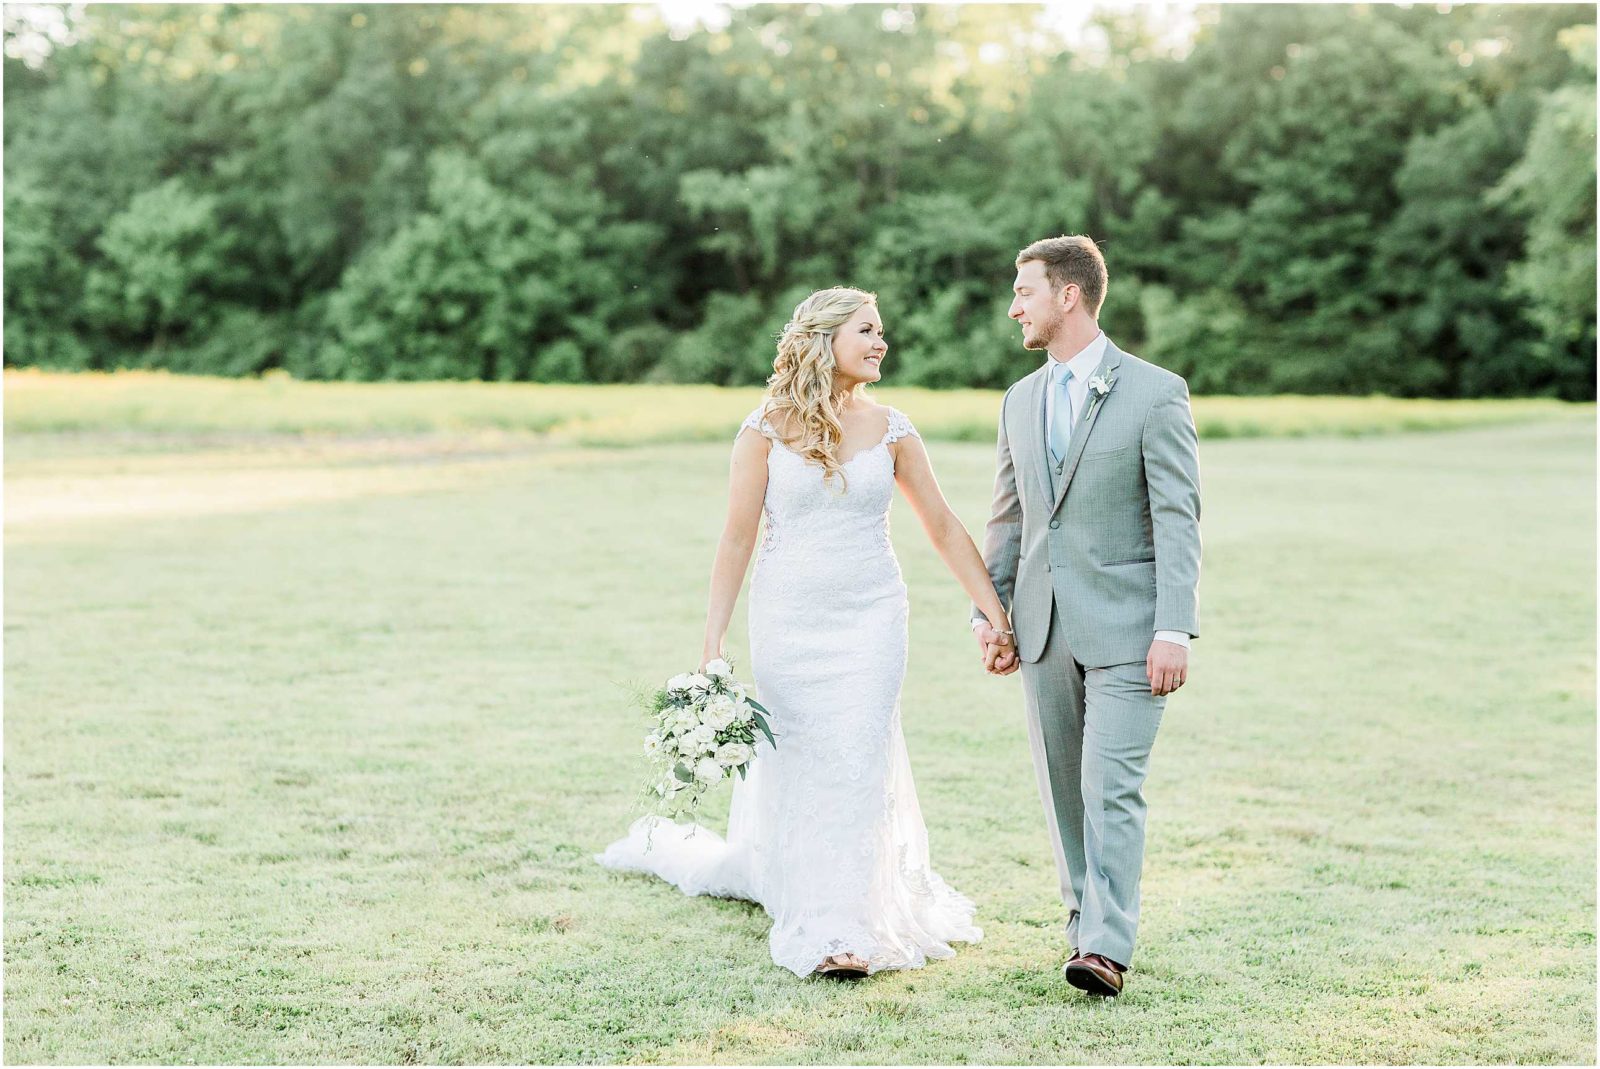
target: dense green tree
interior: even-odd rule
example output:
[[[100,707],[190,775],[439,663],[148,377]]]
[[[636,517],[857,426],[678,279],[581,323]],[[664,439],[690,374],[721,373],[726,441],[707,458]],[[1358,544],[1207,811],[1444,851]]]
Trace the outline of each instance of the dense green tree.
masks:
[[[1529,339],[1506,281],[1506,269],[1518,248],[1520,227],[1507,211],[1485,201],[1485,194],[1515,159],[1517,139],[1513,116],[1504,109],[1473,107],[1464,116],[1432,133],[1412,138],[1394,181],[1401,203],[1389,225],[1381,233],[1377,248],[1375,291],[1388,307],[1400,341],[1398,353],[1408,366],[1408,392],[1446,396],[1474,395],[1499,389],[1520,393],[1536,385],[1524,371]]]
[[[103,262],[90,271],[85,301],[90,318],[114,337],[154,337],[153,347],[160,352],[172,337],[205,325],[215,309],[207,284],[225,268],[213,196],[188,190],[182,179],[174,178],[136,195],[125,209],[110,220],[98,240]]]
[[[585,357],[642,310],[619,266],[635,260],[606,255],[616,248],[647,251],[651,241],[645,224],[606,224],[592,193],[561,188],[554,179],[548,188],[517,197],[493,186],[476,163],[456,152],[436,154],[425,209],[350,267],[326,313],[331,336],[312,371],[326,376],[359,379],[479,378],[489,380],[581,381],[586,378]]]
[[[76,255],[67,239],[72,224],[60,193],[24,171],[6,178],[4,190],[5,357],[11,364],[36,364],[66,368],[94,367],[95,356],[77,330],[86,271],[83,259]]]
[[[1490,196],[1492,200],[1514,204],[1529,219],[1525,256],[1510,267],[1509,282],[1541,334],[1532,365],[1516,383],[1517,388],[1549,389],[1569,398],[1588,397],[1594,388],[1596,339],[1595,308],[1596,274],[1596,96],[1589,85],[1566,85],[1546,94],[1522,157]],[[1563,36],[1578,64],[1594,77],[1595,29],[1590,26],[1564,31]]]
[[[155,366],[238,375],[276,367],[319,378],[760,381],[770,372],[774,332],[810,289],[846,283],[878,291],[891,337],[890,382],[1003,386],[1032,364],[1005,315],[1015,250],[1041,235],[1081,231],[1103,242],[1113,280],[1101,321],[1123,344],[1187,375],[1198,392],[1320,391],[1445,396],[1530,393],[1593,397],[1595,368],[1594,7],[1559,5],[1230,5],[1199,7],[1193,39],[1176,45],[1145,10],[1096,13],[1076,42],[1062,41],[1033,6],[757,5],[727,11],[727,24],[670,29],[651,7],[538,5],[94,6],[70,9],[72,35],[45,56],[21,6],[7,9],[5,136],[5,360],[61,367]]]

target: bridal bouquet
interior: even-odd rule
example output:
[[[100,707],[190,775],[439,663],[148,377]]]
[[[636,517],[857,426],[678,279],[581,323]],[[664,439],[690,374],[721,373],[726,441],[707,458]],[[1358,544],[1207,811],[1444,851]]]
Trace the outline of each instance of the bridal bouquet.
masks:
[[[703,672],[677,674],[647,699],[657,726],[644,739],[644,752],[660,772],[660,780],[651,790],[663,815],[673,820],[693,813],[704,793],[736,772],[743,778],[754,756],[757,731],[774,745],[776,740],[767,722],[767,709],[748,695],[746,688],[733,677],[731,666],[720,658],[709,663]]]

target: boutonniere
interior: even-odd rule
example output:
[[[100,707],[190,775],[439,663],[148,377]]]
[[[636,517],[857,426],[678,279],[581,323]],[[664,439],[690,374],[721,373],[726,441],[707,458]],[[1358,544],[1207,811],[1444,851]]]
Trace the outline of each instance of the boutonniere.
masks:
[[[1115,372],[1108,376],[1098,374],[1090,378],[1087,385],[1093,396],[1090,409],[1090,413],[1094,412],[1112,389],[1116,381]]]

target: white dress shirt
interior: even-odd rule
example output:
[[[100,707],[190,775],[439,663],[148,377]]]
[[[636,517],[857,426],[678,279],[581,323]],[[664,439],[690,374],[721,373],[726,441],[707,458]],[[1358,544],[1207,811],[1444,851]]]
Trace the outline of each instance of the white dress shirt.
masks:
[[[1049,358],[1052,365],[1050,381],[1046,395],[1045,428],[1054,427],[1055,407],[1060,391],[1061,364],[1065,364],[1073,375],[1066,388],[1071,395],[1072,413],[1081,420],[1087,399],[1089,379],[1093,376],[1103,359],[1109,339],[1101,331],[1089,344],[1068,360],[1059,362],[1053,355]]]
[[[1073,414],[1081,420],[1087,402],[1088,384],[1104,358],[1108,340],[1102,331],[1074,356],[1063,362],[1051,355],[1049,359],[1052,365],[1065,364],[1072,376],[1067,385]],[[1062,371],[1059,366],[1051,366],[1049,386],[1046,392],[1045,428],[1052,427],[1056,412],[1055,408],[1060,390],[1060,378]],[[1191,636],[1183,631],[1159,630],[1154,633],[1154,640],[1166,641],[1189,648]],[[978,619],[973,622],[973,628],[988,621]]]

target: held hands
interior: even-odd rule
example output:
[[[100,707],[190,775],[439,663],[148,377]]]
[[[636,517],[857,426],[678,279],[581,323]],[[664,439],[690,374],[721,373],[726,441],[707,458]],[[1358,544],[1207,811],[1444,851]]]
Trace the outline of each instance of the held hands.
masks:
[[[1001,676],[1014,672],[1021,666],[1012,636],[986,623],[973,629],[980,646],[985,670],[991,674]]]
[[[1147,655],[1147,677],[1150,681],[1152,696],[1165,696],[1175,691],[1186,682],[1187,673],[1188,649],[1182,645],[1162,640],[1154,640]]]

